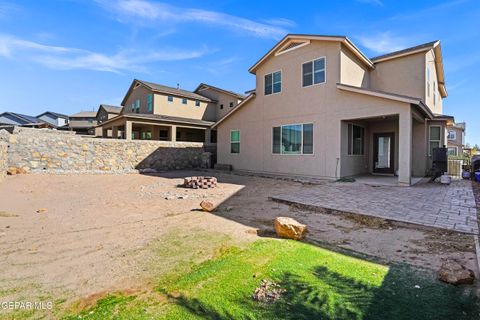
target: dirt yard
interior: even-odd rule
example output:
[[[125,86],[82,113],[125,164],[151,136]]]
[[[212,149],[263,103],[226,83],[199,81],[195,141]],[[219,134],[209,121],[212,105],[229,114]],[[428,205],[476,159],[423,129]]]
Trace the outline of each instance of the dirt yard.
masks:
[[[277,216],[290,216],[308,225],[309,234],[306,240],[312,243],[370,256],[383,263],[402,262],[436,270],[444,259],[456,258],[479,274],[476,268],[473,236],[456,233],[394,224],[375,219],[306,211],[269,201],[268,197],[274,192],[296,192],[317,186],[273,179],[215,173],[220,183],[216,189],[196,190],[178,187],[185,176],[206,174],[201,172],[180,171],[154,176],[133,174],[129,175],[25,175],[9,176],[0,186],[0,292],[1,300],[50,298],[60,304],[114,290],[139,290],[151,284],[153,274],[160,276],[173,268],[179,270],[187,265],[210,258],[224,246],[245,244],[265,236],[273,236],[273,219]],[[199,204],[205,198],[221,204],[214,214],[200,211]]]

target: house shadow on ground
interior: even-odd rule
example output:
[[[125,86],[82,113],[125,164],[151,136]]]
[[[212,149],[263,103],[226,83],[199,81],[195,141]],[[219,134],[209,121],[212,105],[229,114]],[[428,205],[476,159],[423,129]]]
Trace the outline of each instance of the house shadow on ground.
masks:
[[[328,288],[313,285],[297,275],[294,270],[284,273],[273,279],[285,292],[279,300],[273,304],[260,304],[252,299],[251,295],[246,295],[240,300],[229,302],[246,309],[241,319],[400,319],[480,319],[480,304],[472,287],[461,288],[442,283],[436,280],[433,272],[406,264],[388,263],[388,270],[380,286],[368,284],[332,271],[324,266],[317,266],[310,271],[312,275],[323,282]],[[289,215],[288,206],[268,201],[268,197],[278,192],[279,184],[278,180],[201,171],[172,171],[152,175],[172,179],[177,179],[193,175],[215,176],[220,183],[240,184],[245,186],[241,191],[223,201],[213,214],[258,230],[258,236],[274,238],[273,218],[280,213]],[[233,319],[237,316],[225,308],[194,297],[184,296],[169,297],[172,302],[193,316],[205,319]],[[375,258],[352,251],[306,239],[309,244],[359,259],[375,262]],[[298,183],[282,183],[282,192],[297,191],[312,186],[303,186]],[[263,183],[256,183],[261,179]]]

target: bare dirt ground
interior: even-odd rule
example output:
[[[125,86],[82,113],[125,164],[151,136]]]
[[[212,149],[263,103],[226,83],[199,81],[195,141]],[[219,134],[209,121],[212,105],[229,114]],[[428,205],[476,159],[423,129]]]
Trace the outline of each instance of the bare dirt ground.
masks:
[[[208,174],[200,172],[179,171],[151,176],[134,174],[128,175],[21,175],[8,177],[0,186],[0,300],[44,298],[71,301],[108,291],[141,288],[150,284],[152,273],[158,276],[188,264],[208,259],[224,246],[236,245],[240,246],[265,236],[273,236],[273,219],[277,216],[290,216],[308,225],[309,233],[306,241],[371,256],[384,263],[402,262],[435,270],[446,258],[455,258],[478,273],[476,268],[473,236],[438,230],[416,228],[358,216],[335,215],[319,212],[311,212],[269,201],[268,197],[277,192],[295,192],[316,186],[281,180],[217,173],[213,174],[220,180],[216,189],[200,190],[178,188],[184,176]],[[200,211],[199,204],[205,198],[221,204],[214,214]]]

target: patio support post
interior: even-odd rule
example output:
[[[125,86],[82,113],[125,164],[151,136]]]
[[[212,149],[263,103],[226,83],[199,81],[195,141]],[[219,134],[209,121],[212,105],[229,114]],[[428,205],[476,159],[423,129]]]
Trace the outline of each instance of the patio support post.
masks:
[[[132,140],[132,122],[130,121],[126,121],[125,126],[125,139],[128,140]]]
[[[399,115],[399,160],[398,181],[399,185],[406,186],[411,186],[412,156],[412,117],[409,106],[408,111],[404,112]]]
[[[118,139],[118,127],[116,126],[112,126],[112,138],[114,139]]]
[[[210,130],[209,128],[205,130],[205,139],[204,144],[207,145],[211,143],[211,128]]]
[[[174,125],[173,124],[170,128],[170,141],[175,142],[176,140],[176,131],[177,127]]]

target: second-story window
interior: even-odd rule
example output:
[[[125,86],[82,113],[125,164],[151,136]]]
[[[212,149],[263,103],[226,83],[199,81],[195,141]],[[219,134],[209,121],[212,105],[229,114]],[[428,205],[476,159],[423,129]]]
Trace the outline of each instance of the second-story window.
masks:
[[[265,85],[265,89],[264,91],[265,95],[268,95],[281,92],[281,81],[282,83],[281,75],[281,71],[278,71],[265,75],[264,81]]]
[[[232,102],[231,103],[230,101],[229,106],[231,109],[234,105],[234,103]]]
[[[152,112],[153,110],[153,96],[152,94],[148,94],[147,97],[147,106],[148,112]]]
[[[436,94],[437,88],[436,81],[434,81],[433,86],[433,103],[435,106],[436,102]]]
[[[429,67],[427,67],[426,72],[426,80],[427,84],[426,82],[427,88],[427,96],[430,97],[430,71]]]
[[[182,99],[182,104],[187,104],[187,99],[185,98]]]
[[[223,109],[223,106],[225,105],[221,104],[220,105],[220,109]]]
[[[323,57],[312,61],[306,62],[302,65],[302,74],[303,78],[302,85],[304,87],[327,82],[326,81],[326,66],[325,57]]]
[[[173,96],[168,96],[167,98],[168,102],[173,102]]]
[[[135,112],[138,113],[139,113],[140,109],[140,101],[141,100],[137,99],[135,105]]]
[[[454,131],[448,131],[448,135],[447,139],[450,140],[456,140],[456,132]]]
[[[198,107],[200,107],[200,101],[198,100],[195,101],[195,106]]]

